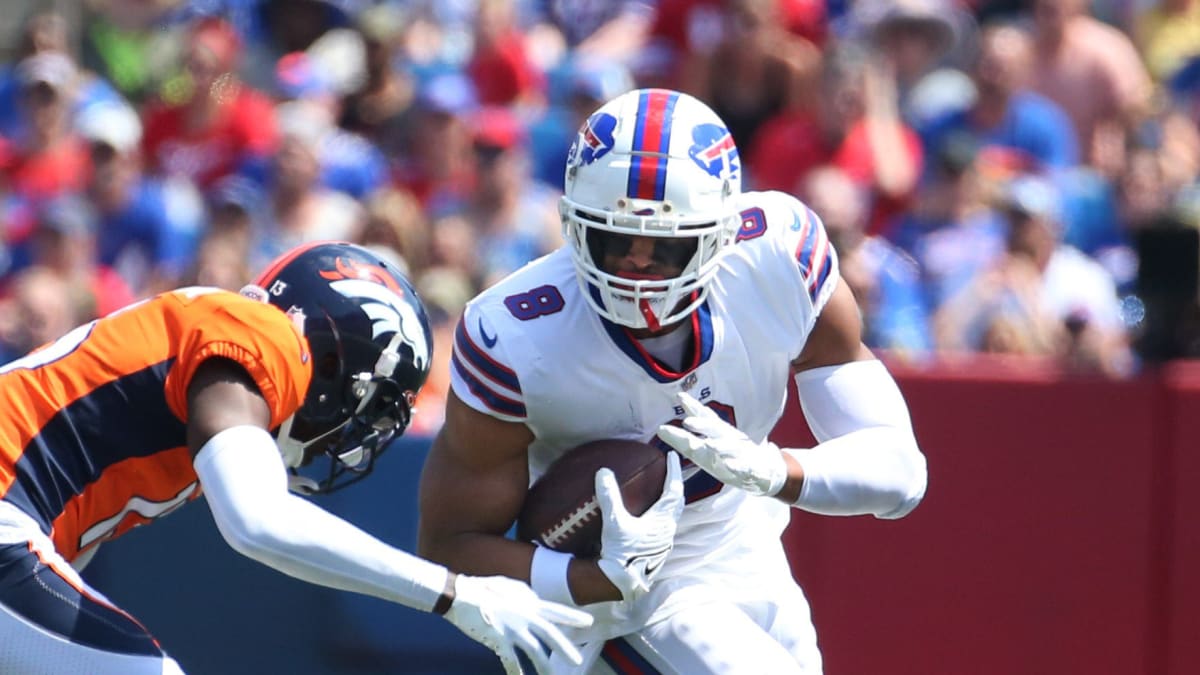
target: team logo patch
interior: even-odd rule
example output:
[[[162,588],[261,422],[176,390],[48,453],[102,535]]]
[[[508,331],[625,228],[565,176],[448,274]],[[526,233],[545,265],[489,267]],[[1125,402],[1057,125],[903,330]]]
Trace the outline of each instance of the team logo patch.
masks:
[[[693,142],[688,152],[694,162],[710,175],[716,178],[733,177],[739,169],[737,148],[731,135],[727,129],[717,124],[706,123],[695,126],[692,131]]]
[[[579,164],[588,165],[599,159],[609,152],[614,147],[614,133],[617,121],[613,115],[601,112],[593,114],[583,126],[576,141],[576,147],[572,155]]]

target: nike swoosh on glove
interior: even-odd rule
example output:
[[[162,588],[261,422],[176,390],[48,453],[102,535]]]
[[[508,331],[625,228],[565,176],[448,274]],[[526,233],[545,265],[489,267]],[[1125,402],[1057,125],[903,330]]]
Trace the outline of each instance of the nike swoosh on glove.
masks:
[[[631,600],[646,592],[672,549],[678,521],[684,505],[680,461],[677,453],[669,452],[667,456],[667,472],[661,497],[640,517],[632,516],[624,506],[619,487],[612,471],[606,468],[598,470],[595,477],[595,490],[602,514],[601,555],[597,562],[603,572],[620,591],[624,600]]]
[[[775,496],[784,486],[788,476],[787,464],[778,446],[768,441],[756,443],[740,430],[724,421],[712,410],[685,392],[680,392],[678,398],[687,415],[682,421],[682,428],[669,424],[660,425],[657,436],[695,464],[722,482],[739,488],[756,495]]]
[[[523,673],[516,651],[519,647],[541,675],[551,673],[550,656],[543,648],[543,643],[577,666],[583,662],[580,653],[557,626],[585,628],[592,624],[592,616],[577,609],[540,599],[529,586],[521,581],[502,576],[484,577],[457,575],[454,586],[455,598],[444,616],[465,634],[496,652],[508,675],[519,675]]]

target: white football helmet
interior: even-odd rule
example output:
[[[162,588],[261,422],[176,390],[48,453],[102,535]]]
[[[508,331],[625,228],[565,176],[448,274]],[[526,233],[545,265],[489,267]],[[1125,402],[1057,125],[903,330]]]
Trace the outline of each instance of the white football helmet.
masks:
[[[641,89],[618,96],[594,112],[582,126],[570,150],[560,208],[565,240],[570,244],[579,282],[591,306],[607,320],[629,327],[657,329],[685,318],[704,301],[721,252],[731,243],[740,223],[735,200],[741,189],[741,163],[729,129],[709,107],[692,96],[664,89]],[[604,272],[593,247],[604,233],[696,240],[694,251],[678,277],[664,280],[632,280]]]

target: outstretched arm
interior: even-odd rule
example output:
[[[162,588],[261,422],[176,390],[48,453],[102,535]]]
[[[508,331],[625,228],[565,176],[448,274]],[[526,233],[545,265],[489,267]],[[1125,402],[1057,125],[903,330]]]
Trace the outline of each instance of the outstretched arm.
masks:
[[[267,404],[246,372],[234,363],[214,358],[200,366],[189,387],[188,443],[195,455],[194,466],[222,537],[238,552],[287,574],[315,584],[371,595],[421,610],[440,613],[473,638],[498,652],[508,668],[519,668],[513,647],[524,649],[540,670],[547,665],[538,637],[573,658],[577,652],[553,624],[586,625],[591,619],[580,612],[539,600],[527,586],[503,580],[478,579],[450,574],[445,568],[388,545],[289,491],[286,470],[267,426],[270,417]]]

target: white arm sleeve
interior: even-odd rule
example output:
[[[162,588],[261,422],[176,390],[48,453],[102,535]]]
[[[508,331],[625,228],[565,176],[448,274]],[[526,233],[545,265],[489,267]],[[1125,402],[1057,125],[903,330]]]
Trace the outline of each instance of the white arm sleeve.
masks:
[[[289,492],[286,469],[272,437],[263,429],[247,425],[223,430],[207,442],[197,454],[193,463],[219,531],[232,548],[238,552],[289,575],[319,585],[370,595],[429,612],[444,588],[448,574],[445,568],[387,545],[344,520]]]
[[[893,378],[880,360],[869,360],[802,371],[795,378],[803,412],[819,444],[811,449],[786,449],[802,466],[805,476],[800,496],[795,505],[804,510],[827,515],[849,515],[872,514],[879,518],[892,519],[905,516],[921,501],[927,486],[926,461],[916,442],[906,404]]]

